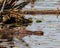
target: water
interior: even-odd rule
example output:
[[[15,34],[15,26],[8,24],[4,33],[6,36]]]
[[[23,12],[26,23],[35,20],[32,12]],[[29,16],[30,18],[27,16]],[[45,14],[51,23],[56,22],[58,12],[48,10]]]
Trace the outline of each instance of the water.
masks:
[[[33,18],[33,24],[32,25],[27,27],[26,29],[29,30],[34,31],[38,30],[36,31],[40,30],[44,32],[44,35],[42,36],[31,35],[31,37],[27,36],[23,38],[30,46],[32,48],[42,48],[40,47],[45,48],[59,48],[60,46],[60,37],[59,39],[60,35],[60,14],[58,18],[57,19],[56,15],[37,15],[33,17],[32,16],[33,15],[26,15],[25,14],[26,18],[30,18],[31,16]],[[40,23],[36,23],[36,20],[39,19],[43,21]],[[29,16],[30,17],[28,17],[28,16]],[[32,42],[33,42],[33,43],[32,44]],[[39,44],[40,44],[40,45],[39,46]]]
[[[33,22],[32,25],[27,27],[26,30],[36,31],[37,29],[37,31],[40,30],[44,32],[44,35],[42,36],[32,35],[29,37],[30,36],[26,36],[22,39],[26,41],[26,43],[28,43],[30,47],[31,48],[60,48],[60,14],[58,18],[57,19],[57,15],[38,15],[34,16],[30,15],[25,15],[26,18],[31,18],[29,17],[33,18]],[[34,5],[34,8],[37,10],[51,10],[49,9],[57,10],[57,8],[60,9],[59,5],[60,7],[59,3],[60,4],[58,1],[60,0],[37,0]],[[23,8],[23,10],[30,10],[31,8],[31,3],[28,4],[28,5]],[[40,23],[36,23],[36,20],[39,19],[43,21]]]
[[[54,9],[52,10],[59,8],[60,9],[59,5],[60,7],[59,3],[60,4],[59,0],[38,0],[40,1],[37,0],[34,5],[34,8],[37,10],[45,10],[43,9],[47,10]],[[30,10],[31,8],[31,3],[30,3],[24,7],[23,10]]]

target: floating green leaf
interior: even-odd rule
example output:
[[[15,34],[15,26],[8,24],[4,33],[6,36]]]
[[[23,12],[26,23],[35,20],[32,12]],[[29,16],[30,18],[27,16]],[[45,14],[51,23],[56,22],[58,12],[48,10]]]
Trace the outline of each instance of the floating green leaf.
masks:
[[[35,21],[38,23],[39,23],[43,22],[40,20]]]

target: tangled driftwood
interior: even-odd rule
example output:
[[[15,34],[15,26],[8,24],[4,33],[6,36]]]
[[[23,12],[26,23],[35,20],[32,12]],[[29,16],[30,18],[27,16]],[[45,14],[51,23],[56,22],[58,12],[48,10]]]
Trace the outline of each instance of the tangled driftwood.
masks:
[[[32,35],[36,35],[40,36],[44,34],[42,31],[33,31],[35,32],[24,29],[26,28],[21,27],[15,27],[17,28],[10,29],[0,30],[0,35],[0,39],[1,37],[4,38],[4,37],[1,36],[2,34],[3,36],[7,35],[5,38],[8,38],[8,39],[14,37],[15,36],[20,39],[21,39],[25,36]]]

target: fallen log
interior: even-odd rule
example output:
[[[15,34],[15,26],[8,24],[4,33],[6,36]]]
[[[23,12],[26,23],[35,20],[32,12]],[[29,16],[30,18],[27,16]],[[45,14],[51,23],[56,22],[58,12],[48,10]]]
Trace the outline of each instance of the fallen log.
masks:
[[[60,14],[60,10],[24,10],[23,13],[26,14]]]
[[[1,14],[8,14],[6,13],[10,14],[8,13],[13,14],[60,14],[60,10],[10,10],[8,11],[7,9],[6,11]]]

